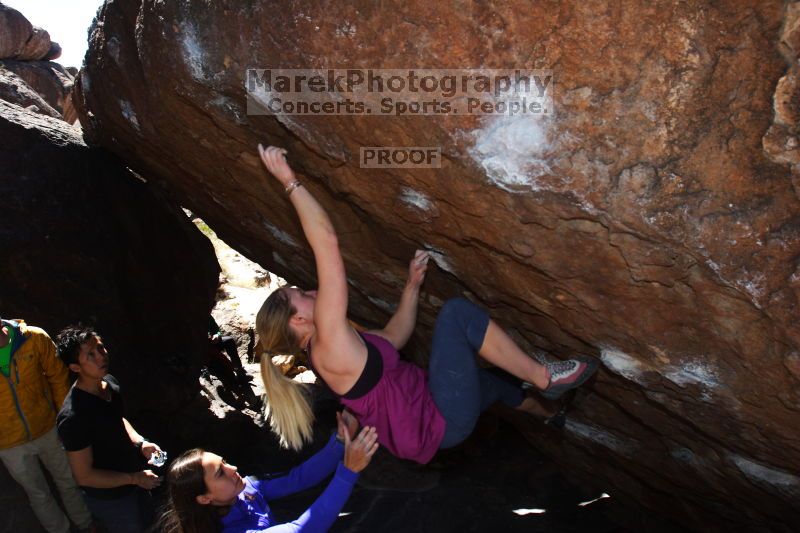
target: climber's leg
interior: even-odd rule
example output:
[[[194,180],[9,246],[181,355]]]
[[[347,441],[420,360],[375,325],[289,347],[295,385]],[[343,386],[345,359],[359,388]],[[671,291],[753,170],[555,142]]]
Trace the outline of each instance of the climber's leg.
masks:
[[[472,431],[481,412],[498,400],[512,407],[518,407],[524,401],[524,394],[522,390],[478,366],[476,359],[476,354],[484,339],[489,321],[488,314],[481,308],[462,298],[447,301],[438,316],[433,336],[433,342],[429,368],[429,387],[436,404],[447,423],[445,436],[440,447],[449,448],[463,441]]]

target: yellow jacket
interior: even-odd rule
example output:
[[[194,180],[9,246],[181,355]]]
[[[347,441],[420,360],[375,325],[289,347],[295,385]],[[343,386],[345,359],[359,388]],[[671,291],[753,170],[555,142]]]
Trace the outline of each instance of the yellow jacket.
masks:
[[[12,448],[42,436],[55,426],[56,415],[61,406],[69,388],[69,380],[68,369],[57,356],[54,343],[45,331],[36,327],[26,326],[22,320],[17,322],[3,320],[2,325],[16,330],[12,346],[8,378],[0,372],[0,449]]]

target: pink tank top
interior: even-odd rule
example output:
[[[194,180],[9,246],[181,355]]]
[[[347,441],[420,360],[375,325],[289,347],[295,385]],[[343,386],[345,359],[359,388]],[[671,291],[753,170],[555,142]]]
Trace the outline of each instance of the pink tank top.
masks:
[[[378,335],[361,333],[370,350],[367,366],[375,370],[375,351],[379,352],[382,363],[382,373],[369,391],[354,398],[350,391],[339,398],[342,403],[354,413],[362,426],[374,426],[378,433],[378,442],[396,456],[425,464],[430,461],[437,451],[444,436],[446,423],[434,402],[428,387],[426,371],[419,367],[402,359],[391,343]],[[352,389],[360,387],[358,382]]]

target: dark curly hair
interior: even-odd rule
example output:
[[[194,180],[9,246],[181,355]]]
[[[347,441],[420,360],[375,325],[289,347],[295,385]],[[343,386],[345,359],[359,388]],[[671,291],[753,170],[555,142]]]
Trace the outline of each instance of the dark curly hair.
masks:
[[[69,326],[63,329],[56,337],[55,341],[58,357],[68,366],[71,364],[78,364],[78,359],[81,345],[99,336],[93,328],[79,324]]]

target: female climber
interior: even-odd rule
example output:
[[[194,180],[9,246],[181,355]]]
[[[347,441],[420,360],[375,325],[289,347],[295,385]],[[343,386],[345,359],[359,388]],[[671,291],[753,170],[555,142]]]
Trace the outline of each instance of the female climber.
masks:
[[[160,524],[161,530],[167,533],[209,533],[221,531],[225,533],[290,532],[294,533],[327,531],[334,522],[350,494],[359,472],[367,466],[378,447],[376,429],[365,427],[351,442],[350,435],[354,435],[358,425],[355,419],[348,420],[346,411],[344,416],[337,414],[339,430],[322,450],[284,476],[262,481],[240,477],[235,466],[227,463],[219,456],[201,449],[189,450],[177,458],[170,466],[167,476],[169,500]],[[267,502],[309,488],[332,474],[334,475],[328,486],[306,512],[293,522],[277,525]]]
[[[537,400],[511,384],[478,366],[475,355],[534,385],[546,399],[555,399],[586,381],[596,369],[596,360],[567,360],[541,364],[523,352],[489,316],[484,309],[460,297],[444,303],[435,323],[428,371],[400,359],[398,352],[408,341],[416,321],[419,292],[427,270],[428,253],[418,250],[410,264],[408,278],[396,311],[382,330],[358,333],[347,320],[348,296],[346,275],[336,233],[326,212],[297,178],[284,157],[285,149],[257,146],[266,169],[284,186],[314,254],[319,288],[311,292],[288,286],[272,292],[255,317],[260,346],[269,355],[306,352],[310,366],[362,424],[376,427],[380,443],[396,456],[426,464],[439,449],[450,448],[463,441],[472,431],[481,412],[498,400],[509,406],[538,415],[546,414]],[[303,386],[282,376],[266,355],[260,365],[269,403],[265,409],[271,426],[285,447],[299,449],[312,435],[313,412]]]

